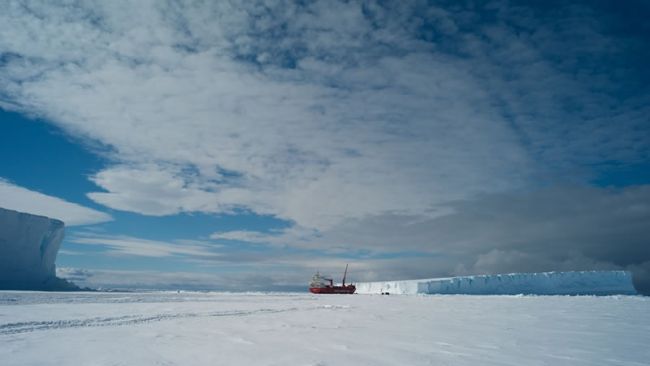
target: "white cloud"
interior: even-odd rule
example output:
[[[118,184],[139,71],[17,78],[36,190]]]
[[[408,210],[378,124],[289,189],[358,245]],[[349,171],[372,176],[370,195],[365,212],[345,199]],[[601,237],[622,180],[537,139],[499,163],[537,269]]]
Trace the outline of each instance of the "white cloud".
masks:
[[[289,6],[283,14],[257,14],[257,7],[201,9],[163,4],[150,8],[141,4],[139,10],[100,5],[63,16],[61,10],[40,4],[36,10],[48,15],[39,18],[21,8],[7,8],[4,32],[17,33],[11,29],[30,29],[0,43],[0,47],[22,57],[9,62],[1,78],[6,81],[5,92],[25,110],[45,116],[70,132],[95,139],[115,148],[114,153],[120,163],[97,173],[92,180],[107,191],[88,194],[94,200],[111,208],[161,216],[184,211],[225,212],[238,207],[283,218],[310,228],[325,228],[347,219],[391,211],[425,214],[434,204],[484,191],[509,189],[523,185],[528,178],[530,161],[516,136],[492,105],[493,100],[480,81],[466,72],[467,64],[430,52],[431,46],[413,40],[401,43],[409,35],[403,24],[395,24],[395,36],[373,30],[358,4],[342,4],[348,17],[343,28],[339,12],[324,4],[315,4],[311,10]],[[267,30],[282,25],[290,27],[279,39],[266,39]],[[407,49],[403,54],[381,50],[383,41]],[[266,61],[258,66],[241,61],[255,55]],[[290,54],[298,43],[308,47],[304,54]],[[281,68],[284,62],[295,62],[296,69]],[[62,51],[61,44],[74,48],[74,52]],[[324,25],[337,18],[336,27]],[[359,59],[348,59],[356,51]],[[39,37],[45,31],[53,37]]]
[[[235,231],[219,232],[215,233],[210,236],[211,239],[220,240],[228,240],[241,241],[251,243],[262,243],[266,244],[271,242],[278,236],[271,233],[265,233],[253,231],[241,230],[237,230]]]
[[[146,215],[161,216],[173,214],[183,211],[202,211],[207,212],[222,211],[226,208],[220,209],[220,205],[215,194],[204,189],[210,186],[202,187],[184,178],[181,173],[168,170],[162,167],[150,165],[142,166],[117,166],[101,171],[90,179],[95,183],[109,191],[88,193],[90,198],[97,202],[119,210],[138,212]]]
[[[174,256],[193,257],[200,257],[206,259],[220,255],[214,251],[220,246],[213,243],[197,241],[179,241],[171,242],[152,240],[126,236],[103,235],[92,233],[79,233],[66,240],[76,244],[94,245],[101,246],[107,249],[107,253],[112,255],[150,257],[157,258]]]
[[[86,225],[104,222],[113,220],[111,216],[105,213],[73,203],[64,200],[56,197],[50,196],[18,186],[0,178],[0,207],[13,210],[39,215],[45,216],[63,221],[67,226]]]

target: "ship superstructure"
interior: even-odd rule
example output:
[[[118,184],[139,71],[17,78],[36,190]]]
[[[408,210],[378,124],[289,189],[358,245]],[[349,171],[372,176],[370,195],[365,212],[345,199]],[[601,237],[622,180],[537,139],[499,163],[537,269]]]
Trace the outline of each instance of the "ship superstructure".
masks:
[[[356,291],[356,287],[352,284],[347,285],[345,284],[347,274],[348,266],[347,264],[342,281],[342,285],[334,285],[333,279],[324,277],[318,272],[313,276],[311,281],[309,287],[310,292],[317,294],[352,294]]]

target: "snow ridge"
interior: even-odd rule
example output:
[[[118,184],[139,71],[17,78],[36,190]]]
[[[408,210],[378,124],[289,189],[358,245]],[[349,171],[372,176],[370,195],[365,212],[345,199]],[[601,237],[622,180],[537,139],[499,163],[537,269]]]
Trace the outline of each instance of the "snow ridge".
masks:
[[[519,273],[469,276],[413,280],[372,282],[364,282],[356,284],[358,294],[378,294],[387,292],[391,294],[453,294],[504,295],[526,294],[545,295],[612,295],[621,294],[630,295],[637,294],[632,282],[632,277],[629,271],[571,271],[565,272]]]

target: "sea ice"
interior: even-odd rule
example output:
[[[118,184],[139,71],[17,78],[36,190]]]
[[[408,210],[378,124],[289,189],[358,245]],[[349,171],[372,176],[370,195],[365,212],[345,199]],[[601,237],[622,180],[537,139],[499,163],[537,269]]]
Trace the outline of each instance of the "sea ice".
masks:
[[[51,365],[324,365],[414,365],[647,365],[650,352],[650,298],[638,296],[490,296],[434,295],[401,296],[355,295],[185,293],[54,293],[0,292],[0,358],[2,366]]]

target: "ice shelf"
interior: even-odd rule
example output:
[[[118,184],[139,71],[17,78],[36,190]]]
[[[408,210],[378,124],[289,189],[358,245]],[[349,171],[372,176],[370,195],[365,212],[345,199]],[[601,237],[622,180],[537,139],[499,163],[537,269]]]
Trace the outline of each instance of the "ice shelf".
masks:
[[[454,277],[396,281],[362,282],[356,284],[358,294],[379,294],[383,293],[398,294],[452,294],[503,295],[526,294],[549,295],[597,295],[636,294],[631,275],[629,271],[571,271],[565,272],[519,273]]]
[[[41,290],[76,289],[74,285],[56,277],[55,270],[55,262],[57,253],[64,235],[64,223],[59,220],[0,208],[0,290]]]

